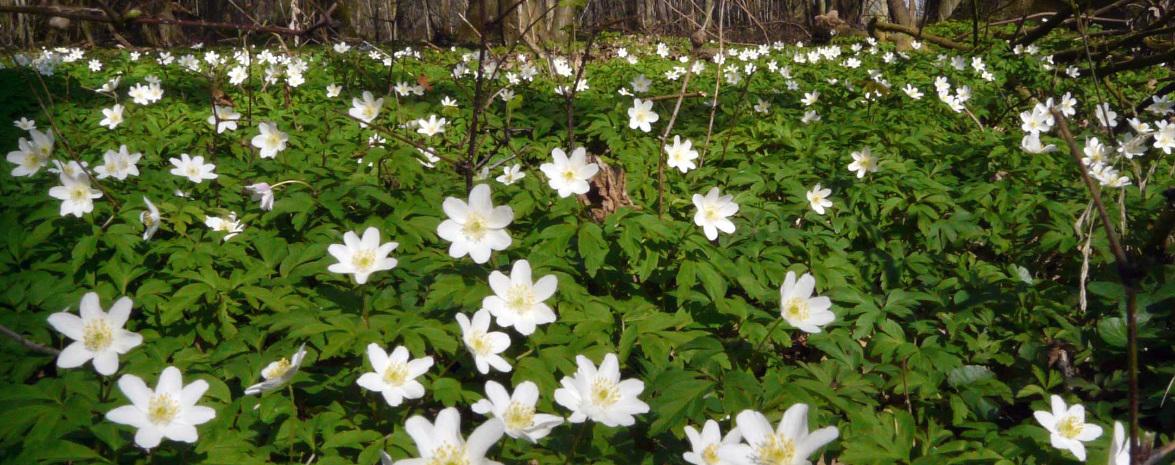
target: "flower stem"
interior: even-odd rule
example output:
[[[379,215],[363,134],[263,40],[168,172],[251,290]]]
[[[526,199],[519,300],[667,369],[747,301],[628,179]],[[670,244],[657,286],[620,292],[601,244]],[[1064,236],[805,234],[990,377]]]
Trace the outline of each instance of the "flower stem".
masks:
[[[290,422],[291,420],[290,434],[289,432],[290,439],[288,455],[289,459],[293,462],[298,462],[294,457],[294,450],[296,435],[296,427],[299,420],[298,415],[298,410],[295,398],[295,395],[292,384],[287,385],[291,405]]]
[[[770,337],[773,332],[776,328],[782,321],[782,318],[775,321],[768,329],[765,335],[761,341],[755,347],[754,352],[758,352]]]
[[[590,425],[588,421],[585,421],[580,427],[576,434],[568,451],[565,464],[570,465],[575,455],[576,449],[586,430],[590,428]]]

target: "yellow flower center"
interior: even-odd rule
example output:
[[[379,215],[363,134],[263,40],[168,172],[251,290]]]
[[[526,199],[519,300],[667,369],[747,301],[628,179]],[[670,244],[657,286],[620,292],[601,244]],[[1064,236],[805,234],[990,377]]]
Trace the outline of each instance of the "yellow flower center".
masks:
[[[712,206],[708,206],[704,208],[704,215],[706,219],[711,222],[716,221],[721,218],[721,216],[717,208]]]
[[[83,331],[83,344],[86,349],[95,352],[105,349],[111,345],[113,340],[113,335],[111,329],[105,320],[91,320],[85,324]]]
[[[408,379],[408,368],[406,364],[400,363],[391,363],[385,370],[383,374],[383,378],[386,383],[392,386],[402,386]]]
[[[796,446],[794,442],[788,438],[777,435],[772,435],[762,444],[758,447],[756,464],[761,465],[789,465],[793,463],[796,453]]]
[[[365,272],[373,267],[375,263],[375,251],[370,249],[363,249],[354,252],[351,257],[352,265],[357,271]]]
[[[279,135],[275,133],[270,133],[267,138],[268,145],[272,147],[278,147],[281,143],[281,139]]]
[[[524,284],[513,285],[507,292],[506,301],[508,307],[517,312],[522,313],[528,313],[535,304],[536,299],[531,287]]]
[[[463,449],[453,445],[446,443],[434,449],[431,457],[426,465],[469,465],[470,463]]]
[[[1076,438],[1084,429],[1084,424],[1082,420],[1072,415],[1068,415],[1058,423],[1058,431],[1064,438],[1072,439]]]
[[[485,236],[489,229],[484,218],[483,218],[477,213],[470,212],[463,226],[463,231],[468,239],[475,241],[481,241]]]
[[[784,315],[793,320],[804,321],[808,319],[810,314],[807,300],[796,297],[791,297],[784,303],[783,310]]]
[[[35,153],[27,153],[23,160],[22,164],[26,169],[30,169],[35,168],[40,166],[41,162],[41,158]]]
[[[512,402],[503,415],[503,421],[508,430],[522,430],[530,427],[533,423],[535,412],[534,408],[522,405],[517,402]]]
[[[189,164],[186,168],[186,173],[188,177],[200,177],[200,168],[193,164]]]
[[[598,406],[605,407],[613,405],[620,400],[620,396],[619,389],[616,383],[602,377],[598,377],[593,382],[591,389],[591,400]]]
[[[157,394],[151,398],[148,404],[147,415],[148,419],[153,423],[159,425],[165,425],[169,423],[178,415],[180,407],[179,403],[168,394]]]
[[[270,380],[282,377],[290,370],[292,366],[290,361],[288,359],[283,357],[273,366],[262,373],[262,375],[266,380]]]
[[[473,351],[478,355],[484,356],[492,354],[492,345],[489,339],[485,333],[481,331],[474,330],[467,338],[467,343],[471,349]]]
[[[82,202],[89,199],[90,195],[90,190],[87,186],[79,184],[72,187],[70,191],[70,199],[75,202]]]
[[[705,462],[710,465],[715,465],[719,462],[719,458],[717,454],[718,444],[714,443],[709,445],[703,450],[702,457]]]
[[[569,182],[574,181],[577,177],[576,172],[572,170],[568,169],[570,170],[565,170],[562,174],[562,176],[564,180]]]

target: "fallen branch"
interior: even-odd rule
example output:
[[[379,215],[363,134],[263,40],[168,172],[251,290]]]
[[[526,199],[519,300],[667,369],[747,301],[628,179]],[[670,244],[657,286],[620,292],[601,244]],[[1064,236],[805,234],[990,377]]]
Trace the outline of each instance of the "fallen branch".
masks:
[[[868,25],[869,31],[877,30],[902,33],[915,38],[919,37],[920,32],[918,28],[891,23],[874,18]],[[921,39],[928,42],[947,48],[958,50],[970,50],[971,47],[953,40],[921,32]]]
[[[56,355],[61,354],[59,350],[39,344],[25,337],[3,325],[0,325],[0,334],[4,334],[26,348],[38,352],[49,355]]]
[[[1098,77],[1104,77],[1118,72],[1143,68],[1175,60],[1175,49],[1171,49],[1164,53],[1138,58],[1128,60],[1100,67],[1096,70]],[[1083,74],[1088,73],[1090,70],[1083,70]]]
[[[1069,4],[1065,4],[1057,13],[1048,18],[1045,23],[1029,32],[1023,37],[1016,41],[1013,45],[1025,45],[1030,44],[1043,37],[1066,21],[1074,12],[1072,8]]]

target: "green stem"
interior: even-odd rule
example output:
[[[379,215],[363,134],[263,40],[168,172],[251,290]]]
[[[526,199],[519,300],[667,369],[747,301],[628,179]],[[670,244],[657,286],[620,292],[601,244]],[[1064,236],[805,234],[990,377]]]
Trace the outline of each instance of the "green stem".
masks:
[[[773,323],[768,329],[767,332],[761,341],[755,346],[754,353],[757,353],[770,337],[773,332],[776,328],[784,319],[780,318]]]
[[[296,405],[295,394],[291,383],[287,387],[291,404],[291,414],[290,418],[291,422],[290,433],[289,432],[290,439],[288,457],[293,462],[298,462],[294,457],[294,450],[296,435],[296,426],[299,421],[297,403]]]
[[[565,464],[570,465],[575,455],[576,449],[585,431],[590,428],[590,423],[585,420],[585,422],[581,424],[579,429],[576,434],[568,451]]]

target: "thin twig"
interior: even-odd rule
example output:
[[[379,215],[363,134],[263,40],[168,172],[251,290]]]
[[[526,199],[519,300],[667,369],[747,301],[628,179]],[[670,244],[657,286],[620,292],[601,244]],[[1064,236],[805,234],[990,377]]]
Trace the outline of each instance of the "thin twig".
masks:
[[[60,355],[60,350],[39,344],[25,337],[3,325],[0,325],[0,334],[4,334],[26,348],[38,352],[49,355]]]

